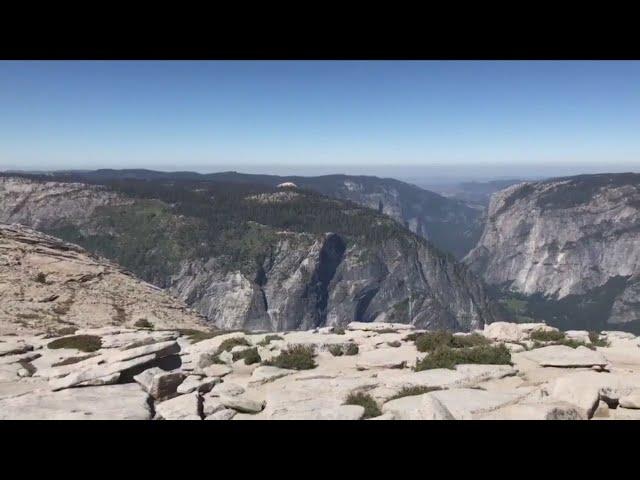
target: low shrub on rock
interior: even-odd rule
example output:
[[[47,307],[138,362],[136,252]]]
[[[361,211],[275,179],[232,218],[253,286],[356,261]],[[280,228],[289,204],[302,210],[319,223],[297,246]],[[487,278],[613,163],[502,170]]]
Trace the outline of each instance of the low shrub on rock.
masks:
[[[410,387],[405,387],[399,392],[390,398],[389,401],[396,399],[401,398],[408,396],[413,396],[420,395],[434,391],[441,390],[441,387],[416,386]]]
[[[429,369],[442,368],[453,369],[456,365],[463,364],[503,364],[507,365],[511,364],[511,354],[507,347],[502,344],[497,345],[484,345],[472,347],[460,348],[453,348],[446,346],[439,347],[424,358],[417,362],[415,370],[420,371]]]
[[[609,346],[609,342],[606,338],[601,338],[600,333],[595,331],[590,331],[589,334],[589,338],[591,342],[591,344],[595,347],[607,347]]]
[[[219,354],[225,351],[229,351],[236,346],[251,346],[247,339],[243,337],[233,338],[225,339],[220,345],[217,352]]]
[[[249,365],[261,362],[261,358],[258,352],[257,347],[252,347],[254,348],[249,348],[238,352],[234,352],[232,356],[233,361],[237,361],[244,358],[244,364]]]
[[[359,348],[357,344],[353,343],[349,343],[346,345],[331,345],[328,349],[330,353],[334,356],[340,356],[344,355],[351,356],[359,354]]]
[[[401,346],[401,342],[399,341],[394,341],[390,342],[387,342],[387,345],[394,348],[397,348]]]
[[[179,334],[186,337],[192,343],[197,343],[217,336],[224,333],[229,333],[224,331],[207,331],[192,329],[178,329]]]
[[[357,355],[359,352],[359,348],[357,344],[353,343],[349,343],[344,349],[344,354],[348,356],[350,356]]]
[[[263,339],[263,340],[258,343],[258,345],[263,346],[268,346],[271,341],[278,340],[284,340],[284,338],[279,335],[274,334],[272,335],[266,335]]]
[[[557,342],[566,339],[564,332],[558,331],[553,331],[535,330],[530,333],[530,339],[535,341],[546,342]]]
[[[134,323],[134,326],[138,328],[149,329],[153,329],[153,324],[150,322],[145,318],[141,318]]]
[[[441,347],[458,348],[465,348],[485,345],[489,345],[490,341],[485,337],[479,334],[475,333],[468,335],[454,335],[450,332],[444,331],[434,331],[420,334],[415,337],[416,348],[421,352],[432,352]]]
[[[53,341],[48,344],[48,349],[59,349],[63,348],[76,349],[85,352],[93,352],[99,350],[102,346],[102,340],[99,336],[89,335],[76,335],[67,337],[60,338]]]
[[[343,350],[341,345],[330,345],[328,349],[329,352],[334,356],[342,356],[343,354]]]
[[[358,392],[354,393],[350,393],[347,397],[344,404],[347,405],[357,405],[362,406],[365,410],[363,418],[369,418],[376,417],[382,414],[380,409],[376,402],[370,394],[362,392]]]
[[[332,331],[334,334],[341,335],[345,335],[345,333],[346,333],[344,328],[339,326],[335,326]]]
[[[305,345],[296,345],[284,350],[276,357],[267,361],[262,361],[263,365],[279,367],[280,368],[300,370],[312,369],[317,366],[314,359],[315,355],[313,348]]]

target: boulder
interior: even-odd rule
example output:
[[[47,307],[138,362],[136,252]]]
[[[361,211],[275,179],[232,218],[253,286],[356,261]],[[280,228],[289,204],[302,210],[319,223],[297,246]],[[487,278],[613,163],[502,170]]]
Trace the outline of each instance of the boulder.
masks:
[[[609,418],[610,414],[609,409],[609,407],[604,401],[600,400],[598,405],[593,414],[592,418],[596,419],[601,418]]]
[[[232,368],[226,365],[218,364],[213,364],[201,370],[207,377],[222,377],[232,372]]]
[[[230,408],[242,413],[256,413],[260,412],[264,409],[265,405],[265,401],[259,401],[251,399],[247,397],[237,396],[222,396],[218,397],[221,404],[228,408]]]
[[[416,349],[412,346],[404,346],[396,348],[381,348],[360,353],[357,358],[356,363],[356,368],[363,370],[376,369],[386,369],[403,368],[409,365],[415,364],[416,356]]]
[[[585,418],[576,406],[568,403],[560,402],[538,402],[536,403],[521,403],[507,406],[481,416],[477,419],[486,420],[584,420]]]
[[[184,381],[185,374],[181,372],[167,372],[157,367],[146,370],[138,375],[134,376],[134,380],[152,397],[156,400],[161,401],[175,396],[179,385]]]
[[[212,414],[206,417],[205,420],[231,420],[235,416],[237,412],[235,410],[231,409],[221,409],[223,410],[219,410]]]
[[[597,365],[604,367],[609,362],[601,352],[591,350],[581,345],[575,349],[564,345],[551,345],[522,353],[522,355],[544,367],[590,367]]]
[[[419,395],[407,396],[386,402],[382,407],[382,412],[390,415],[397,420],[454,420],[453,416],[441,402],[429,393]]]
[[[296,370],[286,369],[270,366],[260,366],[252,371],[250,382],[249,381],[250,385],[258,385],[270,382],[282,377],[296,373]]]
[[[245,392],[245,389],[239,385],[229,382],[224,382],[218,384],[214,386],[210,392],[210,396],[232,396],[239,395]]]
[[[156,416],[165,420],[178,420],[201,419],[200,414],[201,405],[200,407],[201,399],[197,393],[190,393],[192,394],[181,395],[165,401],[155,404]]]
[[[599,403],[599,389],[595,386],[591,384],[583,384],[571,377],[563,377],[554,380],[548,389],[549,396],[558,401],[562,401],[577,406],[580,410],[582,416],[590,419]]]
[[[482,334],[486,337],[496,341],[509,342],[518,342],[526,337],[518,325],[519,324],[505,322],[495,322],[485,325]]]
[[[28,344],[23,341],[11,340],[13,341],[4,341],[0,342],[0,357],[7,355],[11,355],[22,354],[33,350],[33,345]]]
[[[456,420],[470,419],[479,414],[483,414],[516,401],[524,397],[529,391],[524,392],[516,391],[509,392],[487,391],[476,389],[462,388],[436,391],[428,393],[439,401],[451,414]]]
[[[217,384],[221,381],[219,377],[202,377],[198,375],[189,375],[177,388],[177,393],[182,394],[190,393],[196,391],[200,393],[207,393]]]
[[[151,411],[147,400],[148,396],[137,383],[123,385],[114,385],[73,389],[54,392],[41,390],[11,398],[0,400],[0,419],[31,420],[146,420],[151,418]]]
[[[226,407],[222,404],[218,398],[214,397],[205,397],[203,401],[203,416],[207,417],[221,410],[226,409]]]
[[[619,405],[624,408],[631,409],[640,409],[640,389],[633,391],[627,395],[624,396],[619,399]]]

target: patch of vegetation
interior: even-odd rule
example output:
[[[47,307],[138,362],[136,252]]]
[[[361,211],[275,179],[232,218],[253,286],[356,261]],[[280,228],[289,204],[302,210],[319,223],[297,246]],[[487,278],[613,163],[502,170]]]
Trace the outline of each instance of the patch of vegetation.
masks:
[[[145,318],[140,318],[142,319],[137,320],[134,324],[135,327],[145,329],[153,329],[154,325]]]
[[[93,357],[97,355],[95,354],[91,354],[89,355],[79,356],[73,357],[69,357],[61,361],[52,364],[52,367],[64,366],[67,365],[74,364]]]
[[[589,334],[589,338],[591,342],[591,344],[595,347],[608,347],[609,345],[609,341],[605,338],[601,337],[599,332],[594,331],[590,331]]]
[[[404,337],[403,340],[404,341],[411,341],[415,342],[416,339],[421,335],[422,335],[421,333],[413,332]]]
[[[208,339],[213,338],[224,333],[229,333],[224,331],[207,331],[192,329],[178,329],[179,334],[186,337],[192,343],[197,343]]]
[[[399,392],[390,398],[388,401],[409,396],[415,396],[420,395],[434,391],[441,390],[441,387],[415,386],[410,387],[405,387]]]
[[[433,331],[424,333],[416,336],[415,340],[416,348],[421,352],[432,352],[441,347],[458,348],[463,348],[486,345],[489,345],[490,341],[485,337],[479,334],[475,333],[468,335],[454,335],[450,332],[444,331]]]
[[[341,335],[345,335],[345,333],[346,333],[344,328],[339,326],[335,326],[332,331],[334,334]]]
[[[45,273],[41,272],[39,272],[34,279],[35,282],[42,284],[46,284],[46,279],[47,275]]]
[[[353,343],[349,343],[344,350],[344,354],[348,356],[350,356],[357,355],[359,352],[359,348],[357,344]]]
[[[273,366],[281,368],[300,370],[312,369],[317,366],[314,359],[315,355],[314,349],[312,347],[303,345],[296,345],[282,351],[277,357],[267,361],[262,361],[263,365]]]
[[[381,415],[382,413],[377,403],[370,394],[362,392],[351,392],[347,397],[345,401],[344,405],[358,405],[363,407],[365,411],[364,412],[363,418],[371,418],[376,417]]]
[[[425,357],[417,362],[415,369],[417,371],[439,368],[453,369],[456,365],[463,364],[487,364],[498,365],[502,364],[507,365],[511,365],[511,354],[507,347],[503,344],[497,345],[484,345],[472,347],[458,348],[452,348],[448,346],[440,346]]]
[[[534,341],[545,342],[558,342],[564,340],[566,337],[565,333],[560,331],[547,331],[538,329],[531,332],[530,335],[530,339]]]
[[[398,330],[391,328],[385,328],[383,329],[377,330],[375,331],[379,334],[398,333]]]
[[[342,356],[343,354],[343,350],[341,345],[330,345],[328,349],[329,352],[334,356]]]
[[[275,335],[266,335],[263,340],[258,343],[258,345],[262,346],[266,346],[270,344],[271,341],[278,340],[284,340],[284,338],[279,335],[273,334]]]
[[[387,345],[391,347],[396,348],[400,347],[403,344],[399,341],[394,341],[390,342],[387,342]]]
[[[248,348],[242,351],[232,353],[232,357],[234,362],[242,359],[244,359],[244,364],[249,365],[261,362],[261,358],[258,353],[257,347],[251,347],[253,348]]]
[[[225,351],[230,351],[236,346],[251,346],[247,339],[243,337],[233,338],[225,339],[220,345],[217,351],[218,355],[219,354]]]
[[[99,350],[102,346],[102,340],[99,336],[89,335],[76,335],[74,336],[64,337],[53,341],[48,344],[48,349],[59,349],[63,348],[76,349],[85,352],[93,352]]]

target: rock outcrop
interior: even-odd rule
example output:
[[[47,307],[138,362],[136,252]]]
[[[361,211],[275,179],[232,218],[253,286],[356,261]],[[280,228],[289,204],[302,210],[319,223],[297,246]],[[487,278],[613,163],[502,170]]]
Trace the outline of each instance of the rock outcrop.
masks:
[[[602,333],[598,347],[554,345],[552,341],[536,343],[501,364],[466,363],[449,368],[416,369],[414,365],[435,353],[418,351],[416,338],[426,332],[412,328],[394,329],[392,324],[381,324],[379,330],[355,323],[343,332],[329,328],[265,334],[210,332],[207,338],[193,338],[188,332],[122,328],[85,329],[81,334],[99,338],[101,347],[89,355],[68,343],[67,348],[53,348],[73,336],[47,338],[41,335],[0,336],[0,344],[9,343],[22,347],[0,351],[0,419],[284,420],[468,420],[481,419],[504,420],[595,420],[640,418],[640,338],[614,332]],[[223,353],[247,351],[256,348],[272,354],[269,359],[237,357]],[[359,347],[348,355],[333,348],[340,344],[337,338]],[[534,328],[513,326],[521,331],[521,343],[531,342]],[[199,361],[204,354],[214,362],[206,367]],[[503,343],[486,337],[491,349]],[[390,337],[400,345],[391,349],[386,343]],[[595,371],[590,367],[606,363],[606,369]],[[312,356],[313,363],[299,361],[302,356]],[[28,376],[20,376],[20,369],[28,370]],[[545,361],[553,349],[552,362]],[[372,368],[361,368],[364,361]]]
[[[640,315],[640,305],[638,301],[640,264],[640,174],[612,174],[585,175],[538,182],[517,184],[494,194],[489,209],[484,232],[478,244],[465,258],[465,262],[487,282],[502,289],[535,298],[528,314],[540,317],[564,329],[594,327],[603,328],[608,324],[616,324],[638,330]]]
[[[202,328],[203,318],[188,308],[185,304],[154,286],[137,279],[130,273],[105,259],[89,253],[76,245],[70,244],[23,226],[0,224],[0,334],[35,332],[52,332],[89,327],[116,326],[130,326],[142,321],[157,328]],[[18,344],[7,350],[12,343],[0,343],[0,353],[20,353],[25,349]]]

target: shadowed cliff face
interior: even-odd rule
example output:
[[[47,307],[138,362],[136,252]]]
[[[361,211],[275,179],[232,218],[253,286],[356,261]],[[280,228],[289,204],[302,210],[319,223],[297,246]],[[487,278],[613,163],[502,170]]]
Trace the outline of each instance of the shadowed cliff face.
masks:
[[[528,311],[568,328],[586,326],[603,327],[607,323],[623,325],[639,320],[638,306],[632,294],[637,288],[637,275],[640,270],[640,174],[603,174],[572,177],[516,185],[494,194],[489,209],[485,229],[477,247],[468,254],[464,261],[488,283],[530,297],[532,308]]]
[[[202,188],[198,185],[168,185],[147,181],[108,188],[60,182],[44,184],[28,179],[0,178],[0,221],[7,219],[31,224],[118,262],[148,281],[167,289],[205,316],[218,327],[257,330],[295,330],[360,321],[389,321],[414,324],[421,327],[470,330],[497,319],[499,309],[488,298],[482,285],[468,269],[384,215],[355,205],[302,190],[282,192],[256,187],[245,193],[236,186]],[[71,210],[76,214],[59,214],[55,204],[74,205],[74,198],[92,198]],[[57,192],[47,199],[47,191]]]

